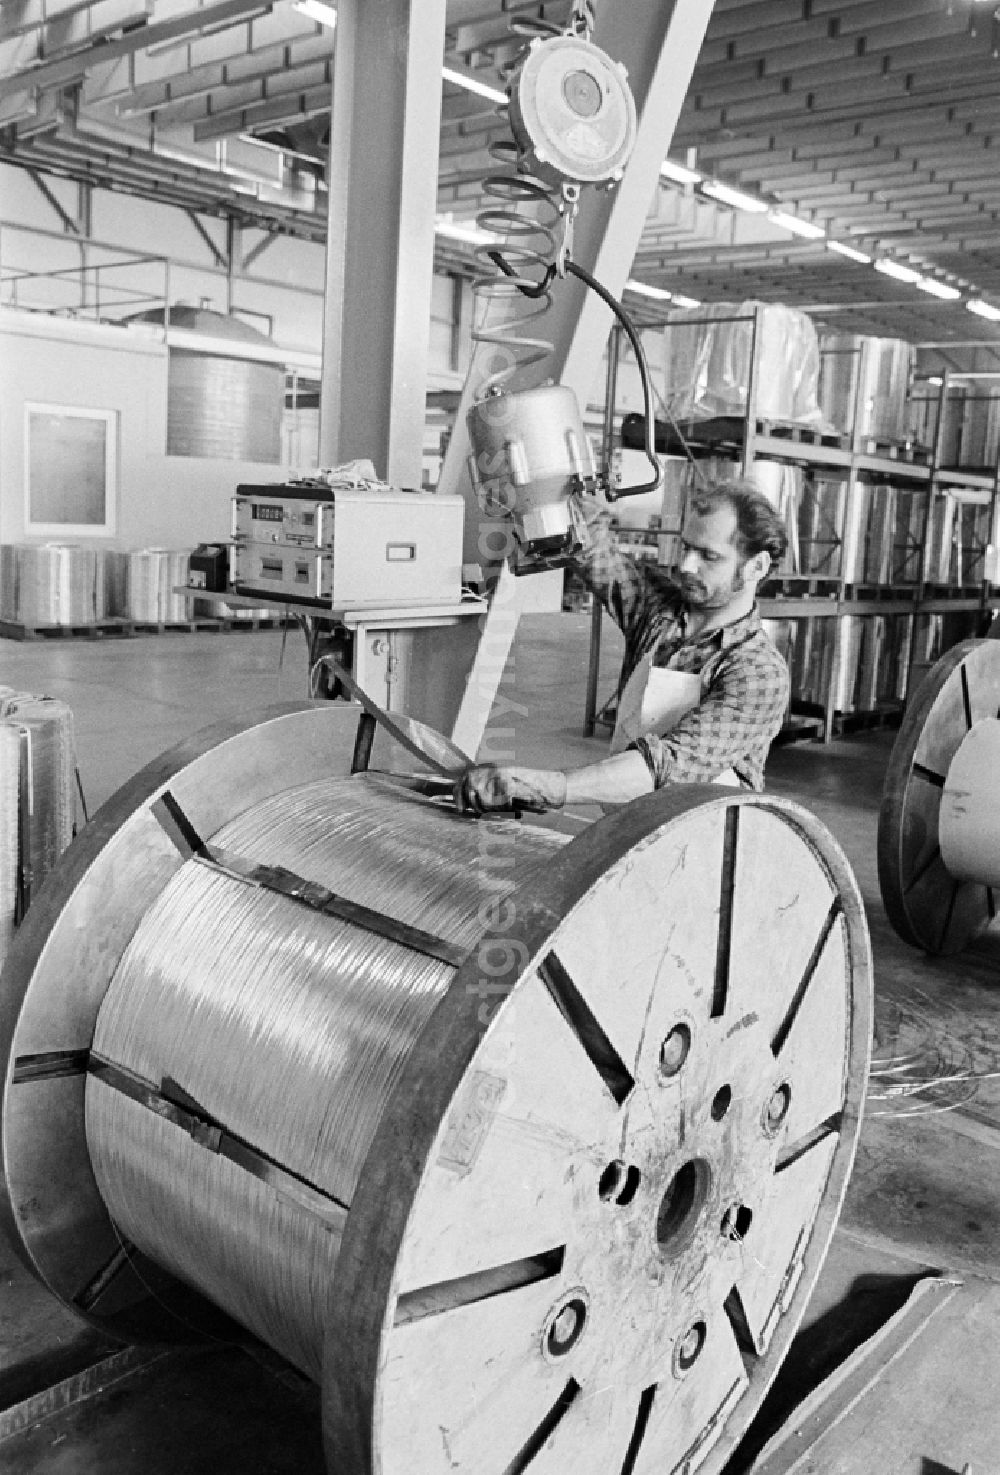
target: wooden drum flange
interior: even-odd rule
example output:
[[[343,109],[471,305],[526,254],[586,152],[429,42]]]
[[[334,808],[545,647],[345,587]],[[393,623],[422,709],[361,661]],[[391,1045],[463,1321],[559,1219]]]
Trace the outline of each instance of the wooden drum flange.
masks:
[[[930,671],[908,707],[891,754],[884,787],[878,827],[878,872],[883,901],[891,923],[903,940],[932,954],[957,953],[995,919],[997,907],[993,887],[978,879],[953,875],[942,856],[940,826],[942,805],[950,769],[974,726],[1000,717],[1000,641],[968,639],[949,650]],[[1000,796],[1000,780],[993,793]]]
[[[208,835],[243,808],[267,796],[334,772],[348,774],[357,721],[357,709],[289,704],[250,719],[216,724],[160,756],[108,801],[71,846],[32,905],[9,954],[0,991],[0,1061],[6,1065],[0,1105],[0,1223],[31,1270],[70,1308],[109,1335],[125,1339],[185,1340],[199,1324],[214,1326],[219,1317],[209,1305],[123,1243],[98,1193],[88,1158],[83,1109],[96,1018],[121,953],[150,904],[191,856],[190,833]]]
[[[484,888],[475,941],[460,954],[437,949],[450,977],[391,1077],[351,1196],[331,1237],[329,1286],[321,1299],[319,1353],[329,1469],[354,1475],[567,1475],[666,1475],[720,1470],[759,1405],[787,1350],[827,1250],[853,1160],[868,1064],[872,982],[868,939],[858,889],[839,847],[810,813],[787,801],[696,786],[665,791],[601,819],[529,872],[515,868],[506,894]],[[153,900],[209,837],[249,805],[333,774],[349,774],[356,707],[290,708],[242,731],[217,732],[145,771],[83,834],[21,928],[4,1006],[3,1209],[12,1240],[56,1295],[113,1334],[161,1338],[192,1318],[184,1281],[140,1260],[136,1276],[89,1163],[83,1103],[101,998]],[[399,800],[480,846],[483,871],[495,875],[514,826],[462,818],[401,790]],[[228,1125],[196,1123],[182,1101],[145,1101],[187,1156],[217,1150]],[[278,1192],[287,1224],[316,1207],[296,1200],[280,1161],[262,1175],[246,1140],[227,1171],[257,1173],[261,1193]],[[341,885],[337,915],[363,926],[366,897]],[[391,945],[433,951],[433,938],[403,926]],[[183,1063],[166,1060],[162,1077],[183,1077]]]

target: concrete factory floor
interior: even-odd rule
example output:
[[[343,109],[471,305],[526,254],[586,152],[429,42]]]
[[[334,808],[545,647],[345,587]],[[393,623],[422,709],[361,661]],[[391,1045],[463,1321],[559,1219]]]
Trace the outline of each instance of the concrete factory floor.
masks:
[[[745,1447],[726,1474],[747,1470],[754,1453],[795,1404],[904,1302],[915,1281],[932,1269],[953,1274],[963,1282],[951,1311],[897,1361],[892,1387],[877,1380],[866,1402],[874,1410],[855,1453],[795,1468],[839,1475],[957,1475],[968,1461],[975,1475],[1000,1471],[999,1344],[1000,1235],[1000,933],[995,929],[958,959],[928,959],[903,945],[888,926],[879,896],[875,858],[878,803],[893,734],[872,731],[823,745],[804,743],[777,749],[769,763],[769,790],[805,803],[834,832],[855,868],[867,907],[876,963],[875,1063],[859,1153],[839,1228],[798,1339]],[[224,1475],[322,1471],[316,1391],[271,1355],[211,1344],[197,1351],[142,1353],[138,1372],[126,1356],[114,1390],[55,1413],[40,1391],[112,1350],[42,1293],[0,1242],[0,1469],[20,1475]],[[216,719],[305,695],[305,651],[301,635],[241,631],[230,634],[175,634],[127,641],[0,643],[0,682],[66,699],[76,715],[80,766],[90,813],[127,778],[170,745]],[[517,760],[570,767],[601,755],[601,741],[582,737],[589,614],[527,616],[518,635],[505,694],[528,712],[513,719]],[[915,1095],[895,1092],[891,1063],[905,1056],[912,1075],[925,1071],[930,1084]],[[617,662],[618,637],[605,620],[604,690],[610,687]]]

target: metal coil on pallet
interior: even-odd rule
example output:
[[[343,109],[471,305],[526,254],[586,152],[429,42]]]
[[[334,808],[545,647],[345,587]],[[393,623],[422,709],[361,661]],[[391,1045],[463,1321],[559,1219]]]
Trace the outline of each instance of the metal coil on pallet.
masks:
[[[11,544],[0,547],[0,610],[4,618],[30,625],[75,625],[92,623],[105,615],[104,551],[81,546],[52,544],[30,545]]]
[[[350,774],[356,707],[287,707],[254,724],[215,730],[163,757],[104,807],[71,849],[17,936],[5,977],[2,1214],[19,1250],[59,1298],[115,1336],[177,1337],[208,1316],[198,1291],[321,1381],[330,1468],[395,1472],[584,1472],[719,1469],[758,1406],[788,1347],[829,1242],[854,1154],[867,1063],[872,973],[858,888],[837,845],[810,814],[790,802],[693,786],[664,792],[606,817],[571,840],[512,822],[475,821],[387,776]]]
[[[124,611],[127,617],[141,623],[181,622],[188,618],[188,602],[186,596],[175,593],[175,589],[188,583],[190,551],[161,548],[145,548],[128,552],[125,556],[125,592]]]

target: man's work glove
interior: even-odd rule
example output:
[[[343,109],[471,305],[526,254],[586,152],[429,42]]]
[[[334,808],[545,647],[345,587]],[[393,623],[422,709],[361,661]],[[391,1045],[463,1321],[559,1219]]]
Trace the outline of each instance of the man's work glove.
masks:
[[[509,766],[483,765],[470,768],[456,786],[456,801],[459,808],[478,815],[486,812],[524,810],[539,813],[563,806],[566,796],[566,775],[560,771],[540,770]]]

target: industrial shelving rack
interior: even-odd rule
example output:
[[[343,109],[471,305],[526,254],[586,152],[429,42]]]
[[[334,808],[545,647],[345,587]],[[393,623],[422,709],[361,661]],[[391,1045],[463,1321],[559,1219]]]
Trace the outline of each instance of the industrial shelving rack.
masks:
[[[884,720],[900,710],[906,694],[941,651],[987,623],[991,612],[1000,609],[996,570],[987,566],[988,549],[996,545],[1000,462],[986,469],[944,465],[942,454],[946,404],[961,375],[941,374],[932,442],[928,448],[880,440],[866,432],[860,396],[867,380],[865,356],[874,350],[874,340],[862,339],[849,431],[835,436],[760,417],[757,411],[757,354],[759,307],[754,311],[745,414],[718,422],[692,423],[680,427],[695,457],[717,456],[736,462],[742,475],[750,475],[756,462],[771,462],[803,469],[802,501],[817,497],[816,482],[840,483],[833,516],[826,515],[823,562],[835,573],[816,568],[774,579],[759,608],[767,621],[793,622],[812,637],[816,621],[838,621],[832,657],[828,642],[819,698],[805,699],[794,690],[786,735],[819,735],[826,741],[849,725]],[[843,563],[845,550],[863,536],[861,499],[865,487],[887,488],[910,499],[902,535],[888,517],[873,533],[890,539],[877,578],[846,578]],[[586,715],[587,734],[596,730],[601,614],[594,610]],[[859,698],[845,710],[837,695],[844,688],[844,661],[856,661]],[[892,659],[902,668],[891,675],[895,698],[875,696]],[[609,349],[608,393],[613,398],[615,375],[612,368],[621,346],[615,339]],[[897,622],[897,640],[887,646],[873,637],[885,633],[889,618]],[[958,544],[959,558],[953,557],[951,544],[964,525],[971,536]],[[851,651],[848,632],[857,637]]]

